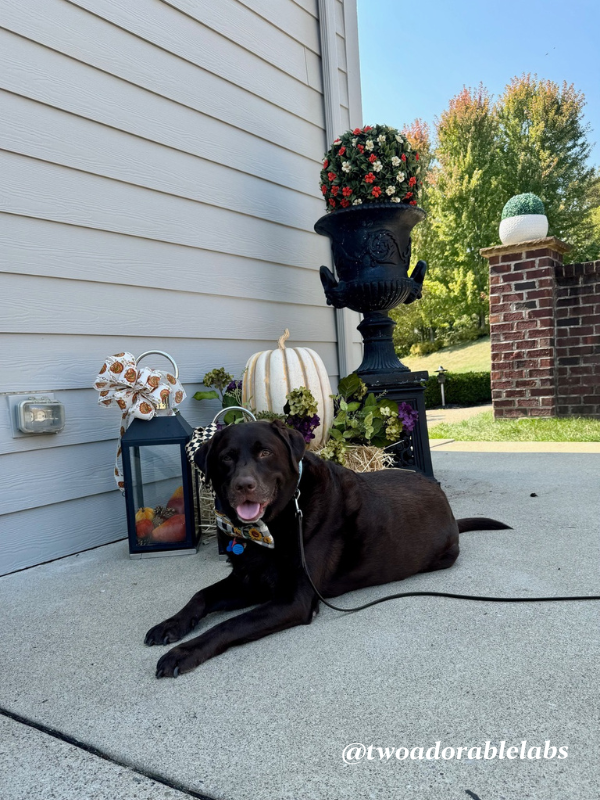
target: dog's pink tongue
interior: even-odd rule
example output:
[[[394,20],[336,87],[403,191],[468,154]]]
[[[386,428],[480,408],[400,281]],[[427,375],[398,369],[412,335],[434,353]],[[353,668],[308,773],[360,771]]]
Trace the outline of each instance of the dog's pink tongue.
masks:
[[[255,519],[258,515],[260,511],[260,504],[247,501],[237,506],[236,511],[237,514],[240,519],[246,521]]]

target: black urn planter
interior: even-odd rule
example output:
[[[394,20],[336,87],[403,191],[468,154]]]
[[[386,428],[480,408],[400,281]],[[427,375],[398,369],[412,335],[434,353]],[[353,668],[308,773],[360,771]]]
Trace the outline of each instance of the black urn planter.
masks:
[[[330,237],[338,281],[327,267],[321,266],[320,275],[328,304],[338,308],[347,307],[362,313],[364,317],[358,328],[364,339],[364,358],[357,372],[372,393],[385,395],[398,403],[407,403],[418,411],[418,424],[392,450],[398,467],[418,470],[433,478],[433,473],[424,402],[424,383],[428,376],[427,372],[412,373],[396,356],[392,334],[395,323],[386,312],[400,304],[408,304],[420,298],[427,266],[424,261],[418,261],[410,276],[408,275],[411,253],[411,232],[414,226],[425,218],[425,212],[416,206],[386,202],[348,206],[320,218],[314,226],[317,233]]]
[[[386,202],[353,206],[335,211],[320,218],[314,226],[317,233],[328,236],[332,244],[334,261],[339,283],[327,266],[320,267],[320,275],[328,304],[338,308],[347,307],[363,314],[364,318],[358,327],[364,339],[364,359],[357,372],[362,377],[383,373],[409,372],[395,354],[392,335],[395,323],[386,312],[400,304],[408,304],[421,297],[422,285],[427,267],[425,261],[419,261],[409,278],[408,272],[411,254],[411,232],[413,227],[425,218],[425,212],[416,206]]]

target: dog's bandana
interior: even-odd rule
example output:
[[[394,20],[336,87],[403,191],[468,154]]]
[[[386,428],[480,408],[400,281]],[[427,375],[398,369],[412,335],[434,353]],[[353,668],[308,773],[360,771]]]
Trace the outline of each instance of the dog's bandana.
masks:
[[[235,539],[243,539],[252,541],[260,545],[270,548],[274,548],[274,541],[266,524],[261,520],[251,524],[234,525],[228,517],[220,510],[215,508],[216,523],[218,528],[227,535]]]

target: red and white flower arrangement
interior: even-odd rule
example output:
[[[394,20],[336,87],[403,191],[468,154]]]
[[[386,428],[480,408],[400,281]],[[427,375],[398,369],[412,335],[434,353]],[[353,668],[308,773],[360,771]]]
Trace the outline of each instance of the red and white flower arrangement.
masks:
[[[396,129],[385,125],[376,125],[348,131],[334,141],[331,147],[324,157],[320,178],[320,187],[329,211],[372,202],[389,202],[416,205],[421,185],[419,155],[411,146],[405,136]]]

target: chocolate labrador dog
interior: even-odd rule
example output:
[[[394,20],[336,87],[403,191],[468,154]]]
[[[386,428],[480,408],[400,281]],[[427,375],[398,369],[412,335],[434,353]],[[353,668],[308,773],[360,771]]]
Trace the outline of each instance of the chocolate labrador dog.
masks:
[[[199,449],[195,457],[198,465],[212,485],[234,536],[242,525],[259,540],[267,530],[266,538],[261,541],[230,539],[237,544],[229,556],[233,571],[226,578],[196,593],[183,609],[148,632],[144,641],[149,645],[166,645],[182,639],[210,612],[255,607],[170,650],[158,660],[156,677],[177,677],[235,645],[239,645],[300,624],[310,624],[318,610],[319,600],[301,565],[294,494],[300,489],[299,504],[303,514],[303,538],[307,568],[316,587],[326,599],[365,587],[401,580],[417,573],[451,567],[459,553],[459,533],[467,530],[508,528],[502,523],[485,518],[455,520],[444,492],[434,481],[409,471],[391,469],[362,475],[308,453],[302,435],[279,422],[260,421],[225,427]]]

